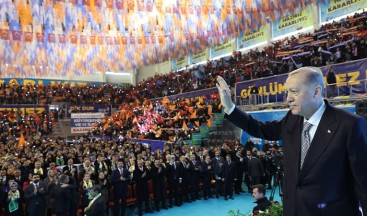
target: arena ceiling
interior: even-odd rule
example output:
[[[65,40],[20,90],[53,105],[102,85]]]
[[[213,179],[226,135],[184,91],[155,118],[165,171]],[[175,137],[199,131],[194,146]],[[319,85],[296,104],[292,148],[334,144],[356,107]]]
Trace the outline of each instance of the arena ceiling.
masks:
[[[219,44],[236,37],[242,33],[254,31],[264,25],[267,19],[275,19],[286,16],[308,6],[317,0],[269,0],[265,1],[255,0],[118,0],[12,0],[0,2],[0,45],[1,73],[3,77],[25,77],[80,76],[105,71],[125,71],[143,66],[181,57],[191,53],[197,53],[209,47]]]

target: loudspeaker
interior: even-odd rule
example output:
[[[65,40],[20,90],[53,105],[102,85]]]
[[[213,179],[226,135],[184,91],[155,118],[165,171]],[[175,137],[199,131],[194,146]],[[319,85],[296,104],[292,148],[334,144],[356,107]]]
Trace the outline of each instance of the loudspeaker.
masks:
[[[365,101],[358,101],[355,106],[356,110],[356,114],[357,114],[366,118],[367,118],[367,100]]]

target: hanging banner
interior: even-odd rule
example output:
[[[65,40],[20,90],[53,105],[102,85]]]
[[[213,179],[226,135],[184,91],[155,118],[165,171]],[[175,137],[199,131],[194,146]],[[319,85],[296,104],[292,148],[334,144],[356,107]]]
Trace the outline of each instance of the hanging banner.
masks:
[[[272,34],[274,39],[275,38],[283,35],[286,34],[312,26],[313,24],[312,7],[310,6],[305,7],[307,8],[296,10],[295,12],[277,19],[275,21],[273,24],[272,30],[273,34]]]
[[[177,59],[172,59],[172,70],[175,71],[185,68],[187,64],[188,66],[189,62],[188,64],[188,58],[186,55],[185,57]]]
[[[3,104],[5,105],[0,105],[0,111],[11,111],[20,112],[21,116],[24,116],[26,113],[31,115],[31,114],[35,113],[36,114],[48,113],[48,106],[32,105],[9,105]]]
[[[71,113],[99,113],[110,114],[110,109],[108,106],[100,104],[97,104],[93,105],[68,105],[67,108],[68,112]]]
[[[171,95],[166,97],[170,100],[174,100],[184,98],[191,98],[198,97],[202,96],[208,99],[212,97],[210,96],[217,91],[217,88],[216,87],[212,88],[204,89],[200,90],[191,92],[181,94]],[[158,98],[150,99],[153,102],[158,101],[163,99],[163,97]]]
[[[267,41],[268,35],[268,31],[266,31],[265,26],[261,26],[257,31],[247,32],[249,33],[242,32],[238,38],[237,41],[237,49],[241,49],[258,44],[259,43]]]
[[[358,10],[367,8],[367,1],[363,0],[327,0],[325,1],[321,1],[319,4],[320,19],[320,23],[323,23],[334,19],[344,15],[352,13]]]
[[[233,53],[234,49],[233,45],[234,43],[234,41],[233,40],[229,40],[226,42],[221,44],[210,48],[210,57],[211,59],[217,57],[227,54],[229,54]]]
[[[35,79],[15,78],[3,78],[5,79],[0,79],[0,85],[4,83],[12,84],[29,85],[53,85],[64,84],[68,84],[72,86],[83,86],[88,84],[91,85],[100,85],[107,84],[104,82],[87,82],[83,81],[67,80],[61,80],[41,79]]]
[[[354,94],[361,94],[366,93],[365,83],[359,80],[365,80],[367,76],[367,60],[360,60],[347,63],[330,66],[321,67],[324,77],[326,84],[326,77],[329,71],[333,71],[337,79],[337,84],[338,92],[339,96],[343,96],[350,95],[351,91]],[[248,99],[250,95],[250,91],[253,85],[257,86],[259,90],[259,96],[263,101],[267,101],[269,97],[269,102],[280,102],[285,100],[285,82],[287,78],[288,74],[284,74],[276,76],[236,83],[236,98],[244,99]],[[329,90],[328,88],[325,90]]]
[[[189,61],[190,65],[194,64],[208,60],[207,53],[207,49],[204,50],[198,53],[194,54],[190,54],[189,59]]]
[[[72,134],[81,133],[86,133],[90,131],[94,128],[93,124],[99,121],[104,117],[104,113],[72,113],[71,116],[71,132]]]

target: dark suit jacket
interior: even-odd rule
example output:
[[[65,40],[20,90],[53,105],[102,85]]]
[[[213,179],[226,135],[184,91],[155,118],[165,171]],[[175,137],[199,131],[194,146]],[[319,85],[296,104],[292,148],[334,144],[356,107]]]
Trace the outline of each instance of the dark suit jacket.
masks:
[[[227,161],[225,161],[224,165],[222,167],[222,178],[224,178],[225,182],[233,182],[236,177],[237,177],[236,168],[235,162],[231,161],[231,162],[229,165]]]
[[[61,187],[60,183],[52,188],[51,193],[50,191],[52,202],[52,210],[57,213],[66,213],[69,211],[71,198],[71,192],[69,188],[67,187]]]
[[[284,216],[315,216],[319,215],[326,216],[342,216],[346,215],[351,216],[358,215],[358,200],[360,201],[365,215],[367,214],[367,170],[365,164],[367,156],[367,121],[361,117],[359,117],[348,112],[331,106],[326,102],[326,109],[319,124],[304,162],[302,170],[300,170],[301,134],[304,117],[294,115],[290,112],[280,121],[265,122],[265,123],[258,121],[237,108],[229,115],[225,115],[229,120],[253,136],[269,140],[278,140],[282,139],[284,152],[284,184],[283,188],[284,196]]]
[[[128,171],[124,166],[122,176],[120,173],[119,169],[112,171],[112,175],[111,178],[112,184],[114,187],[114,192],[115,194],[124,193],[124,195],[125,197],[127,192],[128,186],[128,184],[130,180],[129,177],[129,173]],[[125,178],[127,179],[125,180],[121,180],[121,176]]]
[[[253,156],[251,160],[248,160],[248,173],[249,177],[261,177],[263,176],[265,172],[264,173],[264,168],[262,163],[260,159]]]
[[[46,183],[40,181],[39,184],[39,190],[37,194],[34,194],[34,184],[29,184],[25,190],[24,193],[24,197],[27,203],[27,208],[29,213],[31,214],[37,209],[45,209],[46,207],[46,198],[45,198],[48,192]]]
[[[105,216],[106,206],[106,202],[103,196],[100,197],[94,201],[90,208],[86,213],[87,216]]]
[[[135,169],[133,173],[133,181],[135,182],[136,186],[136,195],[138,200],[148,200],[149,198],[148,183],[149,173],[145,166],[143,166],[143,172],[138,168],[140,167],[135,167]],[[143,177],[144,172],[146,175]]]

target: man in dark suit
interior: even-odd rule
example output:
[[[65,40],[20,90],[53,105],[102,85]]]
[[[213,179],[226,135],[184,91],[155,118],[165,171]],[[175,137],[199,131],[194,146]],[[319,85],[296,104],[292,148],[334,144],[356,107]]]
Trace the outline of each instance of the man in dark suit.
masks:
[[[121,216],[119,215],[125,216],[126,206],[126,201],[128,188],[129,178],[129,173],[128,169],[125,168],[122,160],[118,162],[118,168],[113,171],[112,174],[111,179],[113,187],[114,199],[114,206],[113,208],[114,216]],[[121,215],[119,212],[119,206],[121,206]],[[121,200],[121,205],[120,203]]]
[[[257,211],[264,211],[272,205],[271,201],[269,201],[265,195],[266,195],[266,191],[265,186],[261,184],[257,184],[257,185],[252,186],[253,190],[252,195],[255,200],[256,200],[255,203],[258,204],[254,207],[252,212],[254,213]]]
[[[170,207],[172,207],[173,203],[173,199],[175,200],[175,204],[176,206],[180,206],[182,202],[182,198],[180,194],[180,177],[182,180],[182,168],[179,163],[175,162],[175,157],[172,153],[172,155],[167,155],[166,158],[166,174],[169,192],[169,196],[168,198]]]
[[[205,161],[202,163],[203,181],[203,192],[204,200],[206,200],[209,198],[207,197],[212,198],[211,186],[211,182],[214,174],[213,173],[212,162],[210,157],[209,155],[205,157]]]
[[[29,216],[44,216],[46,211],[46,203],[47,187],[46,183],[40,181],[40,174],[38,173],[34,173],[32,177],[32,183],[28,185],[24,192],[24,197],[27,203],[27,209]]]
[[[78,175],[77,174],[77,166],[73,165],[73,160],[71,157],[69,160],[68,158],[67,165],[63,167],[62,172],[62,173],[66,173],[66,171],[76,179],[77,179]]]
[[[322,73],[319,68],[307,67],[298,69],[290,73],[286,82],[287,100],[290,106],[290,110],[283,119],[264,123],[254,119],[246,113],[235,107],[230,96],[230,90],[224,80],[219,76],[217,86],[219,90],[226,117],[233,123],[253,136],[270,140],[278,140],[282,139],[284,152],[284,179],[283,188],[284,216],[298,215],[307,216],[319,215],[328,216],[355,216],[359,214],[358,206],[360,201],[364,215],[367,215],[367,170],[365,166],[365,158],[367,158],[367,123],[366,119],[343,110],[333,107],[323,98],[324,80]]]
[[[52,188],[50,193],[51,195],[52,203],[51,201],[53,213],[54,212],[55,212],[57,216],[67,216],[69,213],[70,207],[71,193],[68,187],[70,186],[68,184],[69,180],[69,176],[63,174],[63,175],[60,176],[58,180],[58,184]]]
[[[233,199],[233,185],[235,180],[237,180],[236,177],[237,176],[236,171],[236,167],[234,162],[232,162],[230,154],[229,153],[226,157],[226,161],[223,166],[222,169],[222,180],[224,184],[224,197],[226,201],[228,198],[227,199],[228,195],[230,199]]]
[[[106,206],[106,200],[105,202],[104,196],[101,195],[101,187],[97,185],[91,189],[90,193],[93,198],[88,205],[85,210],[86,214],[86,216],[105,216]]]
[[[244,169],[244,162],[242,152],[242,148],[238,148],[236,151],[236,155],[234,159],[235,165],[236,165],[236,169],[237,177],[236,175],[237,180],[236,180],[234,185],[235,193],[238,194],[243,191],[242,188],[243,177]]]
[[[250,178],[251,186],[262,183],[261,182],[261,177],[263,177],[265,172],[264,173],[264,168],[262,163],[260,159],[256,157],[253,156],[252,155],[250,160],[248,160],[248,174]]]
[[[221,194],[222,196],[223,190],[223,183],[221,178],[222,174],[222,167],[224,163],[224,159],[220,156],[220,150],[218,150],[215,152],[215,156],[212,161],[213,170],[215,178],[216,184],[216,196],[218,199]]]
[[[159,212],[161,206],[163,209],[167,209],[166,202],[166,194],[165,175],[165,169],[162,165],[159,159],[156,159],[152,168],[151,172],[153,184],[153,190],[154,198],[155,210]]]
[[[138,214],[141,216],[142,214],[142,203],[145,202],[145,210],[147,213],[150,212],[149,198],[148,183],[148,177],[149,179],[148,173],[145,167],[143,165],[144,163],[141,159],[137,161],[137,166],[134,171],[133,174],[133,181],[135,182],[136,186],[136,193],[138,204]]]

